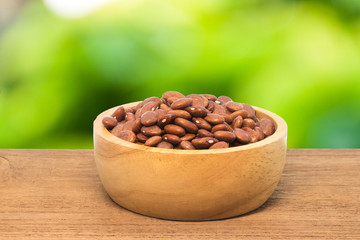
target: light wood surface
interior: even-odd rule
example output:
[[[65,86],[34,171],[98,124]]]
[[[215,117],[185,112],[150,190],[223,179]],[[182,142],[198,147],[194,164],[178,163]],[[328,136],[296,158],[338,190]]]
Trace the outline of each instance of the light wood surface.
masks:
[[[219,221],[197,222],[186,222],[162,220],[148,217],[122,209],[107,196],[96,172],[92,150],[12,150],[0,149],[0,239],[169,239],[327,239],[360,239],[360,149],[347,150],[335,149],[322,150],[290,149],[287,153],[287,159],[283,174],[276,190],[265,204],[253,212],[239,217]]]
[[[276,187],[281,175],[285,163],[287,127],[285,121],[275,114],[260,108],[255,108],[259,119],[265,117],[273,120],[277,128],[274,134],[261,141],[243,146],[223,149],[209,150],[191,150],[163,149],[139,145],[117,138],[104,128],[101,120],[106,116],[111,115],[118,106],[101,113],[94,122],[94,149],[96,164],[100,177],[105,189],[112,199],[127,209],[150,216],[175,220],[212,220],[232,217],[252,211],[262,205],[269,197]],[[132,104],[126,104],[125,108]]]

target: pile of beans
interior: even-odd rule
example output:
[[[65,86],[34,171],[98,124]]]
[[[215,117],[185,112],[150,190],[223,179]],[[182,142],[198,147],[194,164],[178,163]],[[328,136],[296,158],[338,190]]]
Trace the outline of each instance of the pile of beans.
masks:
[[[224,96],[217,97],[209,94],[191,94],[187,96],[175,91],[168,91],[162,95],[162,98],[154,97],[148,98],[134,106],[126,109],[120,105],[111,116],[104,117],[102,120],[103,125],[115,136],[127,141],[143,145],[160,148],[193,150],[196,149],[212,149],[234,147],[256,142],[261,140],[273,134],[275,130],[273,122],[269,119],[257,119],[254,108],[247,104],[234,102],[231,98]]]

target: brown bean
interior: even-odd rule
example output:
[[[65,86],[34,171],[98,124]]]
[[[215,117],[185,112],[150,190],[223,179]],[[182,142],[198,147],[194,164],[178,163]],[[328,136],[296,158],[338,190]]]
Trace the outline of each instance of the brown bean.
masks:
[[[161,96],[166,100],[172,97],[182,98],[186,97],[184,95],[179,92],[175,91],[168,91],[166,92]]]
[[[258,139],[259,141],[264,139],[265,137],[263,130],[259,127],[255,127],[254,130],[257,134],[258,135]]]
[[[134,133],[138,133],[140,130],[142,126],[141,121],[140,119],[136,119],[134,122],[132,129],[132,130]]]
[[[151,126],[156,124],[158,119],[158,116],[156,112],[154,111],[148,111],[141,115],[141,124],[145,126]]]
[[[188,112],[184,110],[171,110],[167,112],[169,113],[167,114],[173,114],[177,117],[188,119],[188,120],[191,119],[191,114]]]
[[[199,138],[206,137],[214,137],[214,134],[204,129],[199,129],[197,135],[197,137],[201,137]]]
[[[212,128],[210,124],[205,120],[201,118],[193,118],[192,121],[197,127],[201,129],[205,129],[209,131],[211,131],[211,127]]]
[[[166,125],[172,122],[176,117],[174,114],[167,114],[165,115],[161,118],[158,120],[158,126],[162,128]]]
[[[148,138],[145,143],[146,146],[155,146],[159,144],[162,140],[162,137],[160,136],[151,136],[153,137]]]
[[[254,108],[248,104],[244,104],[244,103],[242,104],[244,109],[247,111],[249,119],[250,118],[252,118],[256,116],[256,113]]]
[[[173,147],[174,146],[170,143],[165,141],[162,141],[155,147],[159,148],[172,149]]]
[[[181,140],[179,136],[171,134],[165,134],[162,139],[165,141],[169,142],[174,145],[176,145],[180,144]]]
[[[134,121],[136,119],[134,114],[130,112],[127,112],[125,116],[125,120],[128,121]]]
[[[135,121],[133,120],[129,120],[131,121],[126,121],[123,125],[123,130],[128,130],[132,131],[133,127],[135,123]]]
[[[144,104],[144,101],[139,102],[135,107],[136,112],[137,110],[141,109]]]
[[[222,124],[218,124],[212,127],[211,132],[213,133],[217,131],[226,131],[228,130],[228,126],[223,123]]]
[[[233,112],[238,111],[243,109],[243,107],[241,103],[239,103],[230,101],[225,104],[225,105],[227,109],[231,112]]]
[[[199,96],[203,98],[203,104],[205,108],[208,106],[209,102],[209,100],[204,96],[201,95]]]
[[[112,115],[115,119],[116,118],[117,121],[119,122],[123,120],[125,116],[125,110],[123,106],[121,106],[117,108]]]
[[[167,99],[167,103],[169,106],[173,104],[171,103],[173,103],[179,99],[181,98],[175,97],[171,97]]]
[[[233,118],[231,119],[235,119],[237,116],[241,116],[243,118],[247,118],[248,116],[247,111],[245,110],[241,110],[234,112],[229,115]]]
[[[184,110],[188,112],[193,116],[191,117],[205,117],[207,114],[207,109],[201,106],[200,106],[194,105],[196,106],[190,106],[185,108]]]
[[[175,110],[179,109],[183,109],[191,105],[192,103],[192,99],[190,98],[180,98],[178,99],[171,104],[171,108]]]
[[[253,119],[249,118],[244,118],[246,119],[243,119],[242,127],[248,127],[254,129],[255,127],[255,121]]]
[[[235,134],[233,132],[225,131],[217,131],[214,133],[214,137],[219,140],[222,141],[229,142],[229,143],[233,142],[236,138]]]
[[[180,143],[180,147],[183,149],[188,150],[195,150],[195,148],[192,144],[191,142],[187,141],[183,141]]]
[[[147,98],[143,101],[143,105],[144,105],[149,102],[155,102],[159,104],[160,106],[161,102],[161,101],[158,97],[154,96],[152,97]]]
[[[118,132],[116,136],[119,138],[123,139],[123,140],[131,142],[135,142],[136,138],[136,137],[135,133],[129,130],[123,130],[119,132]]]
[[[217,97],[215,95],[207,94],[203,94],[201,95],[205,97],[210,101],[216,101]]]
[[[140,118],[141,116],[141,108],[137,110],[136,111],[134,115],[136,119]]]
[[[231,125],[231,127],[235,129],[236,128],[241,128],[243,121],[243,119],[240,115],[236,117],[233,121]]]
[[[128,113],[133,113],[133,115],[136,111],[135,108],[137,107],[135,106],[131,106],[133,107],[129,107],[125,109],[125,114]]]
[[[167,114],[167,112],[162,109],[159,109],[155,110],[155,111],[158,117],[158,120]]]
[[[233,100],[229,97],[227,96],[220,96],[217,98],[218,99],[216,100],[221,102],[221,104],[227,104],[225,103],[229,102]]]
[[[242,144],[246,144],[250,142],[250,138],[247,132],[239,128],[235,128],[234,131],[234,133],[238,142]]]
[[[210,137],[205,137],[201,138],[196,138],[191,141],[195,148],[200,149],[206,149],[208,148],[215,143],[219,141],[218,140],[214,138]]]
[[[271,135],[275,132],[275,128],[273,122],[269,119],[261,119],[260,121],[259,119],[258,125],[263,131],[266,137]]]
[[[166,104],[167,103],[165,98],[161,97],[160,100],[161,100],[161,104]]]
[[[164,129],[166,133],[172,134],[176,135],[180,137],[184,136],[186,132],[185,132],[184,128],[181,127],[177,125],[171,124],[169,124],[165,126]]]
[[[147,139],[148,139],[150,138],[141,133],[138,133],[136,136],[138,141],[144,143],[145,143]]]
[[[209,101],[209,103],[207,107],[207,109],[210,111],[208,112],[213,112],[215,108],[215,103],[213,101]]]
[[[116,136],[123,130],[123,125],[125,124],[121,123],[118,123],[117,126],[116,126],[109,132],[112,134]]]
[[[224,124],[227,126],[227,131],[231,131],[232,133],[233,129],[229,124],[225,122]]]
[[[209,113],[204,119],[211,124],[215,125],[218,124],[223,123],[225,121],[223,117],[218,114],[210,113]]]
[[[152,136],[161,135],[162,131],[160,127],[156,125],[152,125],[154,126],[148,126],[150,127],[145,126],[141,127],[141,133],[142,133],[146,136],[150,137]]]
[[[252,129],[248,127],[245,127],[241,128],[245,131],[246,131],[250,138],[250,143],[253,143],[258,141],[258,134]]]
[[[233,120],[233,119],[230,114],[225,114],[219,113],[219,115],[223,117],[226,123],[231,124]]]
[[[118,123],[118,121],[113,117],[111,117],[107,116],[109,117],[105,117],[102,119],[102,123],[106,129],[107,128],[109,130],[115,127]]]
[[[198,127],[193,123],[188,120],[187,120],[183,118],[176,118],[174,122],[178,125],[185,129],[188,133],[197,133],[198,129]]]
[[[195,138],[197,136],[195,134],[187,133],[182,137],[180,139],[183,141],[189,141]]]
[[[160,107],[160,109],[164,110],[166,112],[170,111],[171,110],[172,110],[169,106],[165,104],[161,104]]]
[[[161,138],[160,142],[150,144],[153,146],[178,149],[185,148],[179,145],[183,142],[189,148],[208,148],[213,144],[220,141],[220,143],[212,147],[213,149],[225,147],[231,147],[259,141],[274,133],[275,129],[274,123],[269,119],[259,120],[256,116],[256,112],[252,105],[235,102],[234,103],[230,97],[224,96],[217,97],[210,94],[191,94],[186,97],[181,93],[174,91],[169,91],[164,93],[161,99],[157,97],[150,97],[126,109],[122,105],[113,112],[112,117],[106,117],[102,119],[104,127],[108,129],[110,133],[116,136],[123,136],[123,138],[133,141],[133,135],[129,134],[129,131],[135,134],[135,142],[139,144],[144,144],[150,137],[157,136],[157,139]],[[204,142],[206,138],[210,138],[209,142]],[[188,142],[191,140],[195,144]]]
[[[209,149],[216,149],[227,148],[229,147],[229,143],[222,141],[220,141],[212,145]]]
[[[138,109],[137,110],[136,106],[132,106],[131,109],[132,109],[132,113],[135,114]]]
[[[136,110],[136,106],[131,106],[133,107],[130,107],[126,109],[125,110],[126,114],[127,112],[132,113],[134,114],[135,113],[137,109]]]
[[[217,104],[214,105],[214,111],[213,109],[212,113],[217,114],[226,114],[227,110],[224,106]]]
[[[192,100],[192,105],[195,106],[200,106],[205,108],[207,106],[208,102],[207,98],[205,103],[205,99],[201,96],[197,94],[191,94],[187,96],[187,98],[191,98]]]
[[[155,105],[155,109],[159,108],[160,103],[161,105],[161,100],[157,97],[152,97],[148,98],[136,105],[135,110],[135,116],[136,118],[140,117],[143,113],[147,111],[151,111],[154,107]],[[146,104],[147,106],[142,110],[142,109]],[[151,102],[152,104],[147,105],[147,104]]]
[[[150,111],[154,111],[159,108],[159,105],[161,105],[157,102],[150,102],[146,103],[141,109],[137,110],[140,111],[138,115],[140,117],[146,112]]]

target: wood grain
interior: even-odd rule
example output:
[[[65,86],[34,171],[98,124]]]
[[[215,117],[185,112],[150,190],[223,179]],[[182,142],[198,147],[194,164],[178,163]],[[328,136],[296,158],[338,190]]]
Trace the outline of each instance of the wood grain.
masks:
[[[197,222],[186,222],[162,220],[139,215],[118,207],[105,193],[96,172],[92,150],[12,150],[0,149],[0,239],[360,239],[360,149],[321,149],[288,149],[286,165],[278,187],[268,201],[260,208],[244,216],[219,221]]]

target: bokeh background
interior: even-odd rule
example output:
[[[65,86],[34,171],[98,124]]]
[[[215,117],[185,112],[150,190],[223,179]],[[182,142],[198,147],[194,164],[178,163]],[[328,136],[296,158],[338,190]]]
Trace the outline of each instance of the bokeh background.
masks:
[[[99,113],[111,107],[153,96],[159,96],[167,90],[177,90],[184,94],[197,93],[207,93],[230,96],[234,101],[244,102],[273,111],[285,119],[289,127],[288,148],[360,148],[360,0],[304,1],[274,0],[212,0],[126,0],[112,1],[102,4],[95,0],[70,1],[66,0],[0,0],[0,148],[67,148],[71,149],[92,148],[92,122]]]

